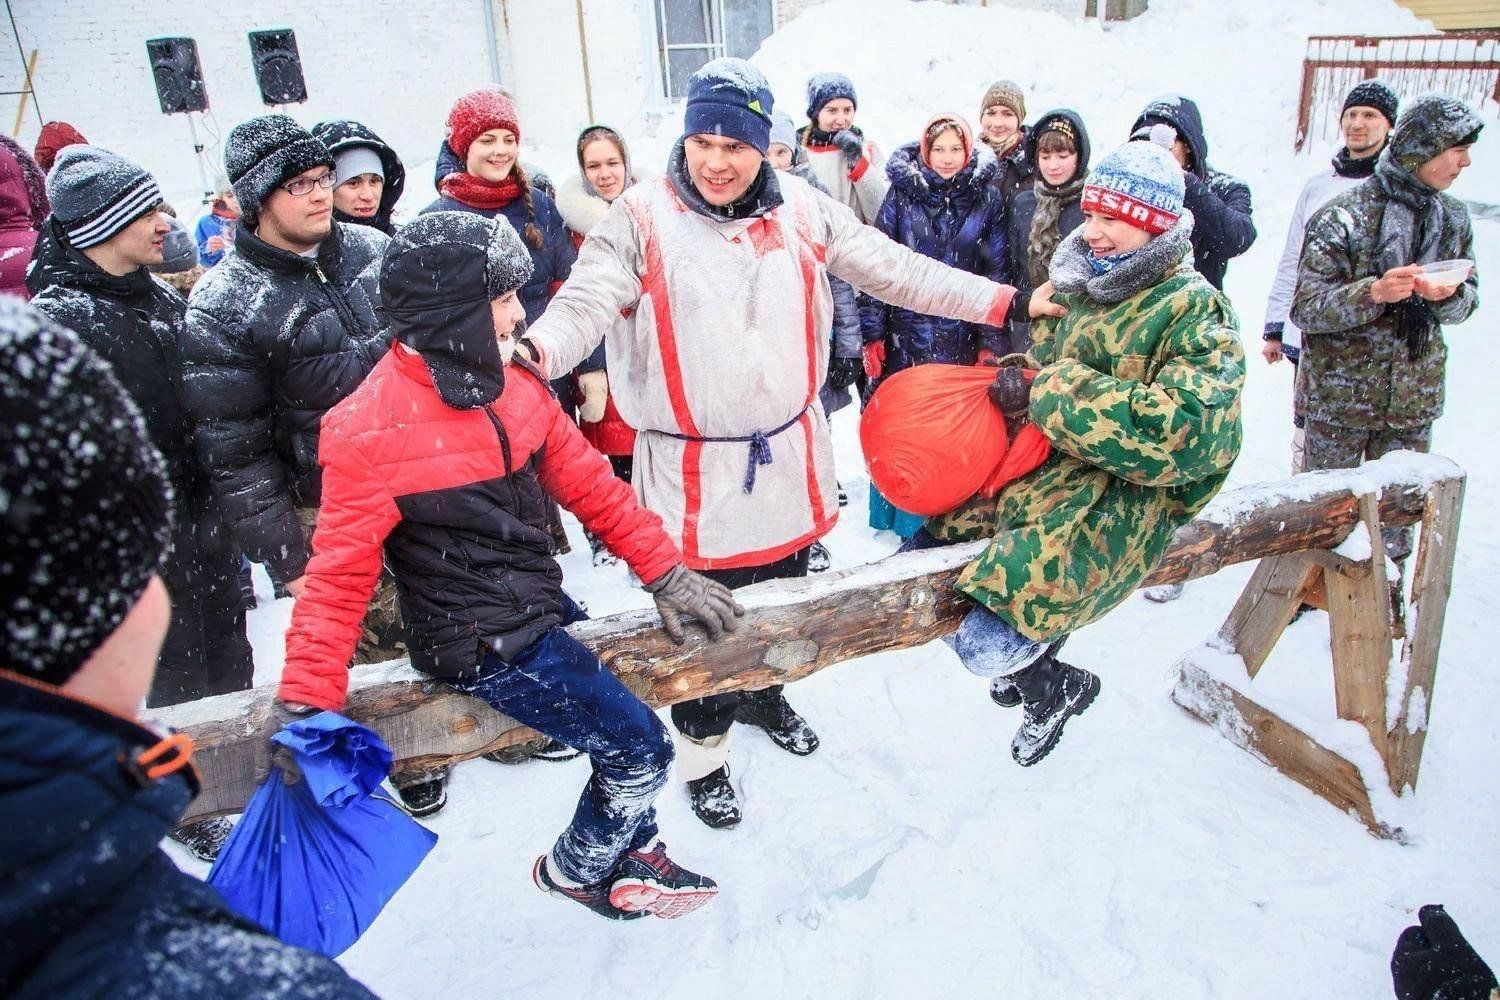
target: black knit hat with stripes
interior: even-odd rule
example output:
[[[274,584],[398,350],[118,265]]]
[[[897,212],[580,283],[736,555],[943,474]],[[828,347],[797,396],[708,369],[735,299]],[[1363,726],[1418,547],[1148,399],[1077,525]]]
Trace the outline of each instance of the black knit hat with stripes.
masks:
[[[159,205],[162,199],[157,183],[150,173],[130,160],[99,147],[73,144],[59,153],[46,183],[53,219],[60,224],[70,244],[79,250],[103,244]]]

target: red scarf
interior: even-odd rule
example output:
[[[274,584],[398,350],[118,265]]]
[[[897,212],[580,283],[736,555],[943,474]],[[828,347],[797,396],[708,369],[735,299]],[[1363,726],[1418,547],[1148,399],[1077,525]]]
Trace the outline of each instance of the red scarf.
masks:
[[[466,172],[459,172],[445,177],[438,186],[443,195],[470,207],[487,210],[501,209],[521,196],[521,186],[516,180],[513,172],[500,182],[490,182]]]

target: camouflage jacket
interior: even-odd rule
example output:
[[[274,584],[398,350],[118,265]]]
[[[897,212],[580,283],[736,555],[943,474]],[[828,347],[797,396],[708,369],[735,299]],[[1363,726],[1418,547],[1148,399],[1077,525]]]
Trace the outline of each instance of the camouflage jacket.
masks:
[[[984,554],[961,574],[957,588],[1035,639],[1054,638],[1094,621],[1123,601],[1159,563],[1177,527],[1191,519],[1221,487],[1241,445],[1240,398],[1245,372],[1237,319],[1226,298],[1197,273],[1188,257],[1155,284],[1116,305],[1100,305],[1077,293],[1055,296],[1070,312],[1064,319],[1035,322],[1032,359],[1040,368],[1031,395],[1030,416],[1055,447],[1052,459],[990,500],[977,498],[955,512],[929,521],[927,531],[947,542],[994,536]]]
[[[1301,404],[1307,419],[1351,428],[1408,428],[1431,423],[1442,413],[1447,349],[1440,332],[1435,333],[1428,353],[1412,360],[1385,305],[1373,301],[1369,289],[1377,277],[1378,238],[1386,204],[1384,193],[1373,177],[1334,198],[1310,220],[1301,258],[1291,316],[1303,333]],[[1451,298],[1428,305],[1440,325],[1465,321],[1478,308],[1477,274],[1472,274]],[[1473,259],[1472,230],[1466,208],[1456,199],[1440,194],[1445,201],[1445,217],[1463,232],[1442,235],[1439,241],[1460,247],[1458,256]]]

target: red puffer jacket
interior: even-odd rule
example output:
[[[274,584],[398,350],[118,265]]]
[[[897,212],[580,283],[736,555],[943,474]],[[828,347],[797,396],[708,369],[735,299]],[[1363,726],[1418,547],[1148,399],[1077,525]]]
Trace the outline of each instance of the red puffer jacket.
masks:
[[[513,657],[562,620],[561,577],[547,530],[544,491],[573,513],[645,582],[653,582],[683,560],[656,515],[639,506],[630,488],[612,475],[608,461],[590,447],[533,369],[507,365],[503,392],[488,406],[462,411],[443,404],[422,356],[397,343],[356,391],[324,416],[319,443],[324,488],[305,591],[294,610],[279,698],[334,710],[345,702],[347,671],[384,556],[396,579],[414,667],[434,676],[451,677],[473,670],[486,651]]]

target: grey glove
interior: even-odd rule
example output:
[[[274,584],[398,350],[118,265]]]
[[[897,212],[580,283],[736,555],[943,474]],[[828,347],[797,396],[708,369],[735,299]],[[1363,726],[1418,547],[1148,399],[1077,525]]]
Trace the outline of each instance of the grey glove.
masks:
[[[258,787],[269,777],[273,768],[279,771],[283,782],[290,785],[302,780],[302,774],[293,753],[285,747],[272,743],[271,738],[290,722],[305,718],[315,713],[316,709],[306,706],[291,707],[279,700],[274,700],[255,741],[255,783]]]
[[[840,149],[849,166],[854,167],[864,155],[864,143],[860,136],[849,129],[844,129],[832,136],[832,143]]]
[[[738,626],[737,618],[745,614],[744,608],[738,604],[729,588],[679,564],[655,581],[644,586],[652,594],[666,632],[678,645],[686,641],[680,617],[684,614],[702,623],[712,639],[718,640],[725,632],[733,632]]]

